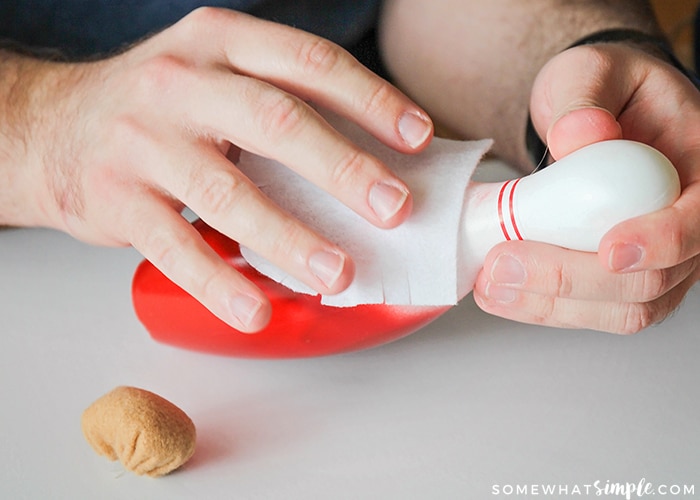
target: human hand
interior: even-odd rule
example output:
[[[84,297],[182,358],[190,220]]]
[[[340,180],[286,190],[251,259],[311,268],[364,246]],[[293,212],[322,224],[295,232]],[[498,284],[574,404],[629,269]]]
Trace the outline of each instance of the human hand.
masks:
[[[585,328],[620,333],[635,333],[668,317],[682,301],[687,292],[700,278],[700,138],[697,132],[700,121],[700,92],[675,68],[635,47],[621,44],[599,44],[570,49],[553,58],[540,72],[533,88],[531,106],[533,121],[541,136],[546,136],[551,155],[556,159],[595,141],[624,138],[649,144],[664,153],[678,169],[682,190],[680,198],[669,208],[619,224],[603,237],[597,255],[577,252],[535,242],[506,242],[495,247],[487,257],[474,289],[475,301],[487,312],[522,322],[569,328]]]
[[[234,167],[240,149],[275,159],[326,190],[376,226],[389,228],[400,224],[412,210],[409,188],[383,165],[336,132],[308,105],[310,101],[353,120],[392,148],[410,154],[426,147],[432,134],[432,125],[424,112],[393,87],[367,70],[340,48],[318,37],[228,10],[206,8],[195,11],[174,26],[112,58],[88,63],[66,64],[43,62],[30,83],[23,133],[25,150],[22,191],[39,208],[26,207],[28,223],[61,229],[82,240],[103,245],[132,245],[174,282],[194,296],[220,318],[240,331],[258,331],[270,320],[270,303],[262,292],[222,260],[179,213],[186,205],[214,228],[260,254],[322,293],[337,293],[350,284],[354,267],[347,253],[277,207]]]

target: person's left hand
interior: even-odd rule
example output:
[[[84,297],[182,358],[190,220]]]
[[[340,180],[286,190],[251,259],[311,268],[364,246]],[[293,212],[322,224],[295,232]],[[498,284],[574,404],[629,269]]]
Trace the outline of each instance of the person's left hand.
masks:
[[[619,224],[603,237],[597,254],[578,252],[536,242],[504,242],[490,251],[474,288],[474,296],[478,305],[487,312],[518,321],[559,327],[584,328],[619,333],[635,333],[666,318],[676,309],[690,289],[700,278],[700,93],[684,75],[670,65],[632,45],[607,43],[572,48],[554,57],[540,72],[534,85],[531,100],[532,120],[541,136],[545,136],[552,155],[556,160],[586,145],[603,140],[623,138],[649,144],[665,154],[678,169],[682,191],[677,202],[669,208]]]

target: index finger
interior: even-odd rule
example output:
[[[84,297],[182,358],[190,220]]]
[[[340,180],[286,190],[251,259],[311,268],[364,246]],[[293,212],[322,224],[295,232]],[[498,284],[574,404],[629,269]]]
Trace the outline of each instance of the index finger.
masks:
[[[293,28],[225,9],[200,8],[188,16],[189,22],[183,24],[182,42],[188,52],[196,51],[201,56],[219,60],[237,73],[257,78],[306,100],[311,100],[355,122],[390,147],[408,153],[420,151],[428,145],[433,133],[433,125],[427,114],[400,91],[362,65],[346,51],[328,40]],[[197,43],[204,38],[210,43]]]

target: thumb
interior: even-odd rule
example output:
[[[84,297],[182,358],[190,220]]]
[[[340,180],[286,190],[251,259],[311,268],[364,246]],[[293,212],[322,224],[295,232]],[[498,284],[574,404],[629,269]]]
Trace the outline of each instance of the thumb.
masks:
[[[622,138],[622,131],[621,127],[613,115],[606,109],[592,105],[588,107],[579,107],[565,108],[561,111],[561,115],[553,121],[546,134],[546,140],[553,158],[558,159],[585,146],[596,142]]]
[[[619,97],[624,94],[623,89],[616,88],[615,70],[608,65],[598,64],[591,60],[592,51],[581,48],[574,48],[557,55],[542,68],[534,83],[530,104],[533,123],[541,137],[546,137],[546,142],[554,159],[558,159],[578,149],[595,142],[622,138],[622,129],[616,118],[624,105]]]

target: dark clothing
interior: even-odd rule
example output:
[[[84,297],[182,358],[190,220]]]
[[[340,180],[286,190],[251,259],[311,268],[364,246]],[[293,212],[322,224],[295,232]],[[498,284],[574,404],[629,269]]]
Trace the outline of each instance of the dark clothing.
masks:
[[[229,8],[250,13],[258,17],[294,26],[317,34],[347,47],[357,43],[371,30],[378,14],[379,0],[119,0],[0,0],[0,38],[8,39],[30,47],[55,49],[70,57],[83,57],[109,53],[175,23],[194,9],[204,5]]]

